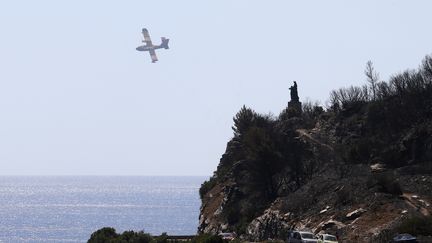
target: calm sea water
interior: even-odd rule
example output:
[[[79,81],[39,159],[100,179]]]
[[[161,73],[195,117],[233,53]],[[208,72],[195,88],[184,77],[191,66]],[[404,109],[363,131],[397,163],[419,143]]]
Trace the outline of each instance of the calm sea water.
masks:
[[[0,242],[84,242],[89,239],[91,232],[106,226],[114,227],[119,232],[126,230],[143,230],[154,235],[164,232],[171,234],[195,234],[197,229],[200,203],[198,191],[200,184],[207,178],[203,177],[138,177],[106,176],[23,177],[2,176],[0,180]]]

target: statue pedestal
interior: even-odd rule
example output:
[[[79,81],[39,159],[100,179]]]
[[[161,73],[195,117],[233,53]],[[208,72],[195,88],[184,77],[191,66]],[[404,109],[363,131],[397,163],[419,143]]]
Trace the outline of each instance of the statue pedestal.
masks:
[[[291,110],[300,115],[302,112],[302,103],[298,101],[294,101],[292,100],[288,102],[288,110]]]

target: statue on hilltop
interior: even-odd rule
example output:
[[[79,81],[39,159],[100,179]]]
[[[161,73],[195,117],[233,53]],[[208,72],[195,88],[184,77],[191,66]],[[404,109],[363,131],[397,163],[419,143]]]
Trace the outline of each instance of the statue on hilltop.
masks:
[[[294,85],[289,88],[290,90],[291,101],[295,102],[299,102],[299,98],[298,94],[297,85],[296,81],[294,81]]]
[[[297,117],[301,116],[302,112],[302,104],[299,100],[297,85],[297,83],[298,82],[294,81],[294,85],[289,88],[290,89],[290,93],[291,99],[288,103],[289,116],[293,117],[297,116]]]

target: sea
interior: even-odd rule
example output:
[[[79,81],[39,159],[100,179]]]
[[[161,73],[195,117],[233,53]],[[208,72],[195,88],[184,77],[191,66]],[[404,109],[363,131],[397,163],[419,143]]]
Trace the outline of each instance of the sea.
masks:
[[[175,177],[129,176],[0,176],[0,242],[86,242],[90,237],[91,233],[103,227],[114,227],[119,234],[127,230],[142,231],[155,235],[165,232],[171,235],[194,235],[197,231],[200,203],[198,190],[201,184],[208,177]]]

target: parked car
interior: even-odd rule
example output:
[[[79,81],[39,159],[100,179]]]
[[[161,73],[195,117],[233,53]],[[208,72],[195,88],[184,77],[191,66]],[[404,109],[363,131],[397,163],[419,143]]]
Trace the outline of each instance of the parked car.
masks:
[[[391,242],[392,243],[418,243],[417,238],[409,234],[400,234],[396,236],[395,236]]]
[[[337,237],[333,235],[329,234],[321,234],[319,235],[318,236],[318,243],[338,243]]]
[[[316,243],[318,242],[313,233],[305,231],[293,231],[289,233],[288,238],[288,243]]]
[[[235,239],[236,235],[235,233],[219,233],[219,235],[223,240],[227,240],[230,241]]]

